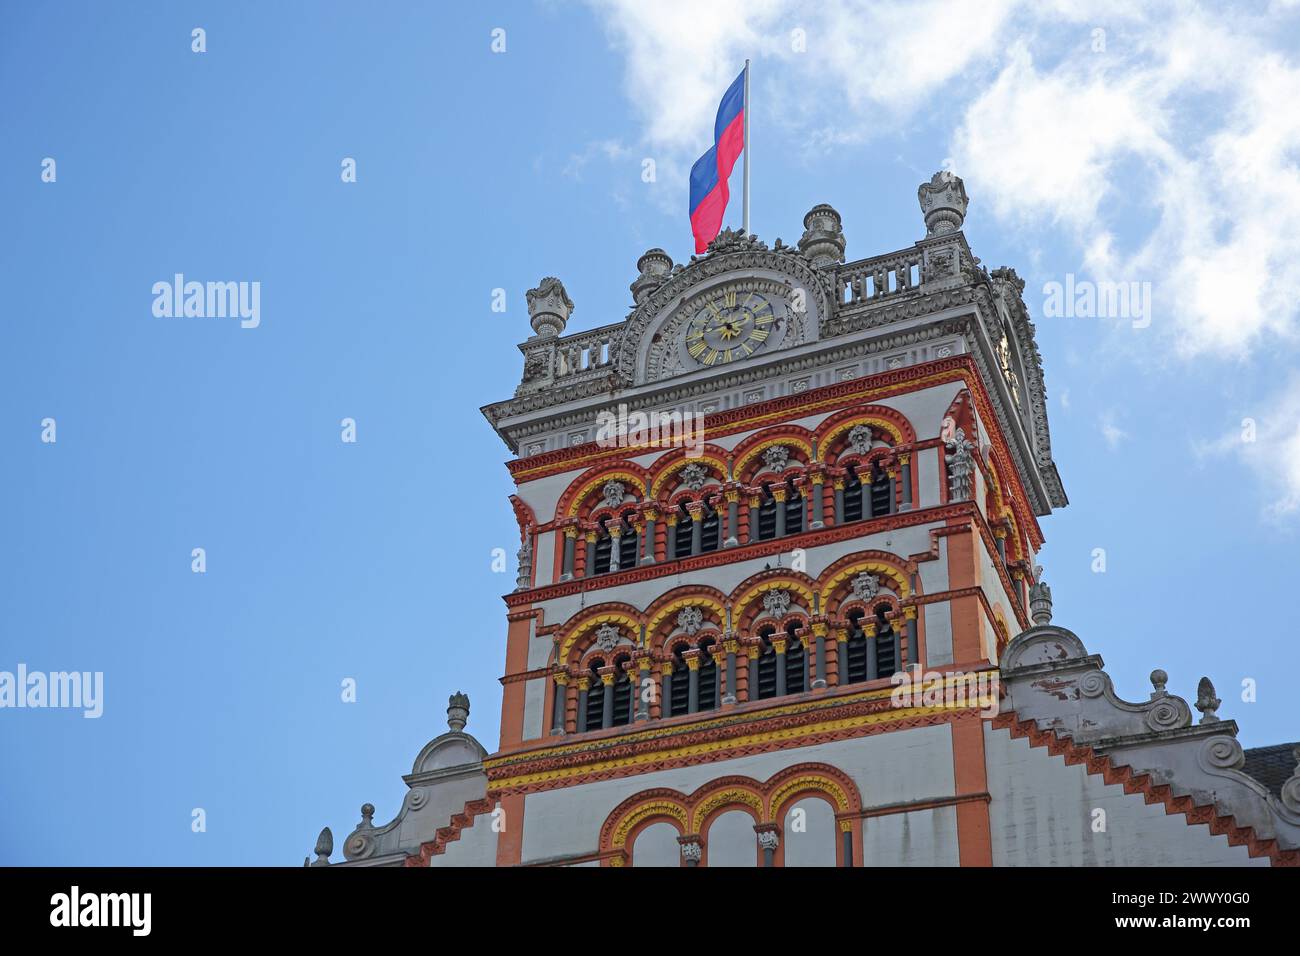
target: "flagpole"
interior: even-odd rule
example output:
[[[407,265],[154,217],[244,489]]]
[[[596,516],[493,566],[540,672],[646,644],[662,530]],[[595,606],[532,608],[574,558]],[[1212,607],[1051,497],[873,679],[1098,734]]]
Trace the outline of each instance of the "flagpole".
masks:
[[[743,136],[744,140],[743,201],[743,216],[742,231],[747,235],[749,234],[750,162],[750,142],[749,135],[750,113],[750,61],[746,58],[745,65]]]

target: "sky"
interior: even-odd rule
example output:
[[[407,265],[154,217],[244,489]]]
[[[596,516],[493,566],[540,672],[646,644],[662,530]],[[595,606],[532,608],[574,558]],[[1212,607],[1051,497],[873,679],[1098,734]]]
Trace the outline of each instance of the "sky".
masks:
[[[1194,700],[1198,678],[1210,675],[1245,747],[1300,740],[1293,688],[1300,664],[1289,596],[1300,524],[1300,3],[994,3],[594,2],[477,4],[252,2],[6,5],[0,8],[0,450],[0,670],[103,672],[102,716],[71,709],[0,709],[0,864],[298,865],[327,823],[340,845],[369,801],[381,823],[396,814],[415,753],[444,729],[448,694],[470,694],[469,731],[495,748],[516,531],[505,447],[477,410],[514,392],[529,331],[524,291],[556,274],[576,304],[570,332],[623,319],[638,255],[656,245],[681,262],[691,254],[686,175],[710,141],[717,98],[751,58],[752,230],[765,241],[797,241],[807,209],[827,201],[842,213],[850,260],[906,248],[925,234],[915,188],[942,167],[962,175],[971,201],[964,233],[984,265],[1017,268],[1043,356],[1054,453],[1071,505],[1041,520],[1056,618],[1102,656],[1122,698],[1146,700],[1152,668],[1167,670],[1170,691]],[[156,283],[186,280],[260,283],[256,319],[157,315]],[[1151,296],[1146,317],[1051,314],[1047,289],[1068,282],[1135,282]]]

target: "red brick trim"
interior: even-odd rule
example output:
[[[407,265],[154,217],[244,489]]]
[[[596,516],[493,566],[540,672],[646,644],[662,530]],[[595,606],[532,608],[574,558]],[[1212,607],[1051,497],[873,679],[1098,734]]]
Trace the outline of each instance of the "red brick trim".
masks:
[[[415,854],[409,855],[402,865],[408,867],[428,867],[432,856],[444,854],[448,844],[459,839],[463,830],[471,826],[477,816],[491,812],[495,806],[495,800],[490,798],[466,802],[463,812],[453,815],[448,826],[440,828],[436,831],[434,840],[423,843]]]

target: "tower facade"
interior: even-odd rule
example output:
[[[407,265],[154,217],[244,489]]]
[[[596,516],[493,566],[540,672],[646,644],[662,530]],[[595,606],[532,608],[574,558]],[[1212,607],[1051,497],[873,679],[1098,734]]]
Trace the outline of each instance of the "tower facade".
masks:
[[[625,320],[566,335],[574,303],[558,278],[546,278],[526,296],[534,335],[521,344],[523,377],[513,397],[482,409],[509,449],[520,542],[517,588],[508,596],[500,743],[491,755],[465,732],[469,701],[453,697],[450,728],[418,755],[399,816],[375,827],[370,804],[343,849],[349,863],[429,865],[732,866],[992,865],[1009,863],[1293,861],[1300,841],[1300,776],[1265,784],[1244,772],[1234,725],[1214,713],[1192,727],[1189,705],[1158,684],[1149,702],[1120,702],[1095,656],[1051,620],[1050,592],[1039,579],[1040,518],[1068,503],[1051,454],[1041,362],[1016,272],[981,267],[961,231],[969,200],[959,177],[940,172],[917,190],[926,234],[904,250],[847,262],[842,217],[827,204],[811,209],[795,246],[724,231],[703,255],[677,265],[659,248],[641,256]],[[1149,799],[1167,780],[1205,777],[1202,749],[1219,747],[1218,780],[1196,784],[1239,817],[1240,839],[1189,824],[1200,802],[1166,786],[1165,798],[1188,800],[1183,817]],[[1112,821],[1100,834],[1088,825],[1100,807]]]
[[[904,828],[927,836],[909,842],[930,863],[990,863],[988,807],[954,795],[986,792],[977,693],[966,708],[897,707],[900,674],[962,675],[976,689],[1012,636],[1028,626],[1040,516],[1067,502],[1050,455],[1040,366],[1014,271],[982,271],[960,231],[968,202],[961,179],[942,172],[919,189],[927,235],[908,249],[847,263],[841,218],[829,205],[811,209],[795,247],[726,231],[703,256],[677,266],[659,249],[642,256],[627,320],[574,336],[560,336],[572,304],[554,279],[528,295],[536,336],[523,344],[525,375],[514,398],[483,410],[511,449],[524,557],[519,588],[510,598],[501,746],[487,767],[499,777],[506,817],[523,819],[521,845],[501,847],[501,863],[582,855],[573,862],[741,864],[876,861]],[[941,796],[938,804],[868,819],[862,811]]]

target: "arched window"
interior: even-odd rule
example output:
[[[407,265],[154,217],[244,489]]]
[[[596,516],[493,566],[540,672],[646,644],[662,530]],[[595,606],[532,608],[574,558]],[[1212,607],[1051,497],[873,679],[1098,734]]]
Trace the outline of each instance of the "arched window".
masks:
[[[590,679],[585,711],[586,721],[585,727],[588,731],[602,728],[605,686],[598,669],[605,666],[605,662],[597,658],[591,662],[589,670]]]
[[[767,699],[777,696],[777,668],[776,653],[771,641],[776,628],[768,624],[759,631],[760,645],[759,656],[755,659],[756,673],[750,678],[751,698],[756,699]]]
[[[700,549],[701,553],[709,553],[717,550],[720,542],[720,521],[719,514],[713,503],[707,499],[703,499],[703,509],[701,521],[701,542]]]
[[[710,651],[715,642],[713,638],[704,638],[699,645],[701,652],[698,671],[698,711],[714,710],[718,705],[718,688],[720,673],[713,656]]]
[[[672,667],[670,696],[668,702],[668,716],[675,716],[687,714],[689,710],[689,670],[682,656],[682,652],[689,647],[684,644],[680,644],[673,649],[672,656]]]
[[[875,647],[876,677],[891,677],[899,669],[899,643],[898,636],[885,616],[887,609],[882,603],[875,609],[876,625]]]
[[[630,662],[630,656],[621,654],[615,661],[616,675],[612,688],[614,695],[612,713],[612,726],[625,726],[632,722],[633,705],[632,700],[632,681],[624,666]]]
[[[591,571],[592,575],[608,573],[610,569],[612,549],[612,539],[608,531],[608,518],[601,518],[599,524],[595,546],[593,567]]]
[[[621,516],[621,537],[619,541],[619,569],[624,570],[637,567],[638,537],[634,521],[636,512],[628,511]]]
[[[765,482],[762,486],[757,517],[757,540],[768,540],[776,537],[776,517],[777,503],[771,492],[769,484]]]
[[[892,483],[884,470],[873,464],[871,475],[870,498],[871,517],[878,517],[890,514],[892,505]]]
[[[869,671],[869,642],[861,623],[864,613],[861,609],[855,609],[848,614],[849,625],[845,648],[846,660],[840,663],[841,682],[846,683],[857,683],[870,679]],[[874,665],[874,658],[870,663]]]
[[[863,504],[863,484],[854,465],[850,464],[847,468],[843,491],[843,517],[845,522],[860,521],[864,515]]]
[[[795,634],[801,625],[796,621],[790,621],[786,626],[787,641],[786,646],[786,694],[801,693],[807,690],[807,654],[802,639]]]
[[[678,506],[678,517],[675,529],[673,555],[675,559],[689,557],[691,553],[691,542],[694,522],[685,502],[681,502]]]
[[[805,504],[805,499],[801,496],[792,476],[786,480],[787,496],[784,505],[786,511],[785,518],[785,534],[789,535],[802,532],[804,526]]]

